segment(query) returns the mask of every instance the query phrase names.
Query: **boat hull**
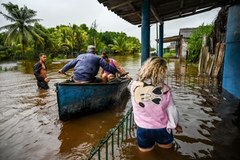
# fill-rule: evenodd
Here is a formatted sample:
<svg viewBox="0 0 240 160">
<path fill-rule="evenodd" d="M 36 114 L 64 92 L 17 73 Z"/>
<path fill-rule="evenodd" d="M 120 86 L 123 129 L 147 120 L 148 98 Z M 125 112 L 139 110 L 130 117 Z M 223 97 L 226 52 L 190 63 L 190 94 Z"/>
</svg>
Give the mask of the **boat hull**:
<svg viewBox="0 0 240 160">
<path fill-rule="evenodd" d="M 127 90 L 127 87 L 130 82 L 130 80 L 129 79 L 125 79 L 120 82 L 100 83 L 92 83 L 80 84 L 68 82 L 61 83 L 57 83 L 56 85 L 56 89 L 58 106 L 59 116 L 60 120 L 64 120 L 63 121 L 71 119 L 75 117 L 79 117 L 79 116 L 101 111 L 106 109 L 107 107 L 112 106 L 121 99 L 121 95 Z"/>
</svg>

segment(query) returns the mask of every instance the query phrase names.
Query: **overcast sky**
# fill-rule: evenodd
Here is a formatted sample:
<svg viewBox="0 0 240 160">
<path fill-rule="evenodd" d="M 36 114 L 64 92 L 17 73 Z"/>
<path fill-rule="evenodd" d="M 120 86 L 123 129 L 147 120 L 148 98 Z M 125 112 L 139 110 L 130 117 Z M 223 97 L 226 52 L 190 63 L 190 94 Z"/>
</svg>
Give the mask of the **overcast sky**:
<svg viewBox="0 0 240 160">
<path fill-rule="evenodd" d="M 41 24 L 46 27 L 54 27 L 62 24 L 69 25 L 69 23 L 78 25 L 85 24 L 90 27 L 92 23 L 96 20 L 98 32 L 110 31 L 119 32 L 125 32 L 128 36 L 132 36 L 136 37 L 141 41 L 141 28 L 131 24 L 124 20 L 119 17 L 105 7 L 96 0 L 9 0 L 0 0 L 1 4 L 11 2 L 18 5 L 20 7 L 26 6 L 30 9 L 37 11 L 37 18 L 42 19 Z M 212 23 L 216 16 L 219 10 L 219 8 L 211 11 L 196 15 L 188 17 L 175 20 L 169 21 L 164 22 L 164 37 L 173 36 L 178 34 L 180 28 L 184 28 L 197 27 L 203 23 L 208 24 Z M 151 30 L 151 43 L 152 47 L 155 47 L 156 29 L 156 25 L 152 25 Z M 11 23 L 6 21 L 2 15 L 0 15 L 0 26 L 2 26 Z M 0 9 L 3 13 L 7 13 L 3 6 L 0 4 Z"/>
</svg>

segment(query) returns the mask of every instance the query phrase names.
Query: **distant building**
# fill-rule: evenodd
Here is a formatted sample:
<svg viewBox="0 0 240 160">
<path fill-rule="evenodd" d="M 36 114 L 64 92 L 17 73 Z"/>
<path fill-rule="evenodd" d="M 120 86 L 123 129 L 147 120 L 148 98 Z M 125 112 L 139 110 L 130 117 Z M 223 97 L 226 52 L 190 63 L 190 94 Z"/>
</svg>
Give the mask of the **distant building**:
<svg viewBox="0 0 240 160">
<path fill-rule="evenodd" d="M 180 60 L 185 59 L 187 58 L 188 54 L 188 48 L 187 44 L 193 32 L 197 30 L 197 28 L 181 28 L 179 31 L 179 35 L 177 35 L 169 37 L 164 37 L 164 43 L 169 43 L 171 44 L 164 49 L 166 52 L 172 50 L 176 50 L 176 56 L 179 57 Z M 157 39 L 155 40 L 158 42 L 159 39 Z"/>
<path fill-rule="evenodd" d="M 190 38 L 193 32 L 196 31 L 197 28 L 180 28 L 179 32 L 179 36 L 183 37 L 181 38 L 181 42 L 179 42 L 177 43 L 179 44 L 181 43 L 181 50 L 182 58 L 186 59 L 186 56 L 189 56 L 187 55 L 188 51 L 188 47 L 187 45 L 188 41 Z"/>
<path fill-rule="evenodd" d="M 196 31 L 197 28 L 180 28 L 179 33 L 180 36 L 181 34 L 184 39 L 189 39 L 194 31 Z"/>
<path fill-rule="evenodd" d="M 176 41 L 172 41 L 174 42 L 170 42 L 169 46 L 166 48 L 169 48 L 171 50 L 176 50 Z"/>
</svg>

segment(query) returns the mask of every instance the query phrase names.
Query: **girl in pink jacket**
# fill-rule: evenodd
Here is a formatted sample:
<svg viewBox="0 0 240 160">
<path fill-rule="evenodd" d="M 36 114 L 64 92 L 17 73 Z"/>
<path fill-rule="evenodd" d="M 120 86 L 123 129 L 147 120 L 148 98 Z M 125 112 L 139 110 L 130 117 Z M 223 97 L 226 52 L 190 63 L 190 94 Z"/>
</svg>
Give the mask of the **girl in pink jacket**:
<svg viewBox="0 0 240 160">
<path fill-rule="evenodd" d="M 173 100 L 170 88 L 164 83 L 164 79 L 166 75 L 167 66 L 165 60 L 161 58 L 155 56 L 148 59 L 139 71 L 137 80 L 132 83 L 131 88 L 131 98 L 133 107 L 134 119 L 138 127 L 137 130 L 137 140 L 139 149 L 144 152 L 152 150 L 156 143 L 159 147 L 166 148 L 171 148 L 173 144 L 173 136 L 172 129 L 176 129 L 177 133 L 182 133 L 182 127 L 178 124 L 179 118 L 178 112 Z"/>
</svg>

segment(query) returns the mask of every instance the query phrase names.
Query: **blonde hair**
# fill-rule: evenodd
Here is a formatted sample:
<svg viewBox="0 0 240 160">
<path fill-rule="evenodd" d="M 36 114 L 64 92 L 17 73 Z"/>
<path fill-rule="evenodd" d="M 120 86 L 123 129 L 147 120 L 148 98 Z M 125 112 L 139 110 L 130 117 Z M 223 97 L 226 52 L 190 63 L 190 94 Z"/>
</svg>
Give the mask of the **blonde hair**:
<svg viewBox="0 0 240 160">
<path fill-rule="evenodd" d="M 144 82 L 144 80 L 150 79 L 152 84 L 152 85 L 156 86 L 163 82 L 164 82 L 164 78 L 166 77 L 167 63 L 164 59 L 156 56 L 155 56 L 153 57 L 152 57 L 147 60 L 146 61 L 138 73 L 138 81 Z"/>
</svg>

